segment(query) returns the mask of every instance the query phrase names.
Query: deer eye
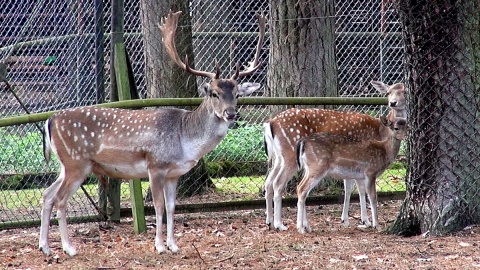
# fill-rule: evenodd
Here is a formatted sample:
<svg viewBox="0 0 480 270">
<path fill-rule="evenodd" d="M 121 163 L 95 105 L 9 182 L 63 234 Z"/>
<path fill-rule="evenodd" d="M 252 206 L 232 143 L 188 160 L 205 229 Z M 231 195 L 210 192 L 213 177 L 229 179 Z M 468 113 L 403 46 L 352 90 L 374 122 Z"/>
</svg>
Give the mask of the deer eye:
<svg viewBox="0 0 480 270">
<path fill-rule="evenodd" d="M 219 98 L 218 94 L 216 92 L 212 92 L 211 95 L 211 97 L 215 98 Z"/>
</svg>

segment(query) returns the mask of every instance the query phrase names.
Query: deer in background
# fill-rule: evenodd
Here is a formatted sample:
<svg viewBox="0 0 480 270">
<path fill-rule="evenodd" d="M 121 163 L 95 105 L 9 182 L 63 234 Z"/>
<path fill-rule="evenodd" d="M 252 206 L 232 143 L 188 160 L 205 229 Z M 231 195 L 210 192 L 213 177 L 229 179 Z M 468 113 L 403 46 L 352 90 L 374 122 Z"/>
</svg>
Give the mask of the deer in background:
<svg viewBox="0 0 480 270">
<path fill-rule="evenodd" d="M 298 170 L 295 149 L 298 140 L 309 135 L 321 132 L 326 132 L 348 136 L 358 139 L 370 139 L 383 140 L 388 136 L 379 119 L 360 113 L 318 109 L 298 109 L 292 108 L 279 113 L 264 124 L 264 140 L 271 167 L 265 183 L 266 211 L 266 222 L 272 229 L 287 230 L 286 226 L 282 224 L 281 215 L 282 193 L 287 183 Z M 376 81 L 370 82 L 380 93 L 387 94 L 388 104 L 391 109 L 388 117 L 391 121 L 397 116 L 406 117 L 405 90 L 403 83 L 389 85 Z M 353 179 L 344 179 L 345 190 L 344 205 L 342 215 L 342 221 L 345 226 L 349 225 L 348 216 L 350 197 L 353 190 L 353 185 L 355 180 L 359 192 L 361 211 L 361 219 L 363 224 L 370 226 L 367 213 L 365 195 L 365 188 L 363 179 L 359 180 Z"/>
<path fill-rule="evenodd" d="M 56 206 L 63 251 L 73 257 L 77 252 L 68 238 L 66 215 L 67 201 L 83 182 L 85 177 L 92 172 L 97 175 L 123 179 L 130 179 L 148 177 L 152 192 L 156 218 L 155 248 L 159 254 L 166 251 L 162 234 L 162 218 L 165 205 L 167 216 L 167 248 L 176 253 L 178 248 L 174 238 L 174 214 L 177 184 L 179 177 L 192 169 L 204 155 L 215 148 L 226 135 L 230 123 L 235 119 L 237 98 L 251 93 L 261 87 L 258 83 L 244 83 L 239 85 L 236 80 L 255 72 L 259 66 L 258 61 L 265 31 L 266 17 L 258 16 L 260 32 L 255 58 L 245 70 L 240 73 L 238 63 L 235 74 L 229 79 L 221 79 L 218 64 L 216 62 L 216 73 L 195 70 L 189 67 L 187 58 L 183 63 L 179 58 L 174 41 L 178 20 L 181 12 L 167 14 L 159 26 L 167 52 L 176 64 L 189 73 L 211 79 L 210 84 L 203 90 L 204 100 L 194 111 L 171 108 L 151 110 L 131 110 L 107 108 L 83 107 L 61 111 L 46 121 L 45 157 L 48 162 L 52 150 L 57 155 L 61 165 L 59 177 L 43 194 L 39 247 L 47 256 L 51 253 L 48 241 L 50 217 L 53 206 Z"/>
<path fill-rule="evenodd" d="M 364 182 L 371 206 L 373 227 L 378 227 L 378 222 L 376 180 L 394 160 L 398 153 L 400 145 L 406 134 L 407 123 L 405 118 L 396 117 L 393 121 L 387 118 L 381 117 L 382 124 L 380 128 L 382 134 L 388 134 L 385 140 L 381 141 L 375 140 L 358 140 L 358 138 L 323 132 L 314 134 L 303 138 L 298 141 L 296 153 L 299 168 L 304 168 L 304 176 L 297 187 L 297 194 L 298 198 L 297 209 L 297 230 L 301 233 L 312 232 L 307 219 L 305 202 L 309 192 L 327 176 L 339 179 L 364 179 Z"/>
</svg>

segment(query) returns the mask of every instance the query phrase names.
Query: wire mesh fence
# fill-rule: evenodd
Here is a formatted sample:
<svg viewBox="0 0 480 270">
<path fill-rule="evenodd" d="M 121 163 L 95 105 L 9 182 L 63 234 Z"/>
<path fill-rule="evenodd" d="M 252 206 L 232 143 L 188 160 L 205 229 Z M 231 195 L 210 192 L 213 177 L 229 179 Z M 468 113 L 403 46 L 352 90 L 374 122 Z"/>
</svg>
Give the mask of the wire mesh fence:
<svg viewBox="0 0 480 270">
<path fill-rule="evenodd" d="M 111 89 L 111 3 L 107 1 L 45 1 L 15 0 L 0 3 L 0 58 L 7 66 L 7 80 L 25 107 L 2 85 L 0 103 L 1 118 L 33 112 L 41 112 L 108 102 Z M 329 18 L 334 20 L 334 41 L 331 45 L 338 74 L 337 95 L 345 97 L 379 96 L 369 81 L 376 80 L 391 83 L 402 81 L 402 44 L 397 15 L 390 2 L 379 1 L 339 1 L 335 2 L 333 17 L 314 15 L 300 19 L 309 21 Z M 196 171 L 188 176 L 209 179 L 192 185 L 188 178 L 182 178 L 179 188 L 179 204 L 258 199 L 263 198 L 262 189 L 268 169 L 267 158 L 264 152 L 262 123 L 282 107 L 249 105 L 239 108 L 240 116 L 220 145 L 205 157 L 203 165 L 195 167 Z M 245 65 L 253 56 L 258 36 L 255 13 L 270 13 L 269 1 L 200 1 L 192 0 L 176 8 L 185 10 L 177 39 L 180 54 L 188 54 L 195 69 L 213 71 L 215 61 L 219 62 L 224 78 L 231 75 L 237 62 Z M 43 189 L 56 179 L 59 164 L 55 159 L 47 167 L 42 156 L 42 137 L 38 127 L 33 124 L 0 128 L 0 223 L 7 224 L 39 219 Z M 187 89 L 197 89 L 206 79 L 191 76 L 177 80 L 178 86 L 169 83 L 175 75 L 173 67 L 165 65 L 165 55 L 157 25 L 168 9 L 153 1 L 129 1 L 124 3 L 124 39 L 140 98 L 163 97 L 191 97 L 199 95 Z M 70 201 L 68 215 L 72 217 L 95 215 L 97 211 L 88 198 L 98 199 L 98 187 L 95 180 L 89 178 L 84 185 L 85 191 L 79 190 Z M 271 96 L 270 86 L 267 81 L 270 54 L 273 49 L 268 26 L 267 35 L 261 52 L 262 66 L 258 72 L 240 81 L 260 82 L 263 86 L 256 96 Z M 401 161 L 395 163 L 378 182 L 378 191 L 404 191 L 405 164 Z M 387 109 L 376 106 L 341 106 L 336 109 L 355 110 L 374 115 L 385 114 Z M 129 207 L 129 190 L 127 184 L 121 184 L 122 206 Z M 317 190 L 322 194 L 340 193 L 338 184 Z M 142 181 L 143 192 L 148 197 L 148 181 Z"/>
</svg>

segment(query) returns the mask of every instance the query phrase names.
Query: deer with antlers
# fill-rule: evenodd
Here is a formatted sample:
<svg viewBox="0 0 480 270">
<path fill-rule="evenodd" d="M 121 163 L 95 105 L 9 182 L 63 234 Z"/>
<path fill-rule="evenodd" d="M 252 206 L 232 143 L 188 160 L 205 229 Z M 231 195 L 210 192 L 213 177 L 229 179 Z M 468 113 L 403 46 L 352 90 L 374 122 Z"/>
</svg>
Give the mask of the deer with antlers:
<svg viewBox="0 0 480 270">
<path fill-rule="evenodd" d="M 394 160 L 398 153 L 401 141 L 405 138 L 407 124 L 405 118 L 396 117 L 392 120 L 382 117 L 380 129 L 382 134 L 387 134 L 385 140 L 381 141 L 375 140 L 360 140 L 355 137 L 323 132 L 314 134 L 303 138 L 298 141 L 296 152 L 297 161 L 299 168 L 304 168 L 304 176 L 297 187 L 297 194 L 298 198 L 297 207 L 297 230 L 301 233 L 312 232 L 307 219 L 305 202 L 307 197 L 311 190 L 323 180 L 327 176 L 339 179 L 363 179 L 371 205 L 373 225 L 375 228 L 378 224 L 376 180 Z"/>
<path fill-rule="evenodd" d="M 167 52 L 173 61 L 184 70 L 194 75 L 210 78 L 210 82 L 201 94 L 205 96 L 203 102 L 193 111 L 171 108 L 151 110 L 131 110 L 108 108 L 84 107 L 65 110 L 55 114 L 46 121 L 45 156 L 48 162 L 52 149 L 58 157 L 61 167 L 58 179 L 44 191 L 39 243 L 39 247 L 47 256 L 51 253 L 48 240 L 50 217 L 54 205 L 57 209 L 57 215 L 63 251 L 72 257 L 77 253 L 68 237 L 66 217 L 67 201 L 80 186 L 87 175 L 92 172 L 97 175 L 123 179 L 130 179 L 148 177 L 152 192 L 156 218 L 155 248 L 159 254 L 166 251 L 162 234 L 162 218 L 165 205 L 167 216 L 167 248 L 176 253 L 178 249 L 174 236 L 174 211 L 178 178 L 193 168 L 204 155 L 215 148 L 226 135 L 229 125 L 236 117 L 237 97 L 250 94 L 260 88 L 259 83 L 236 83 L 238 78 L 251 74 L 259 68 L 259 56 L 265 33 L 266 17 L 258 16 L 260 33 L 255 58 L 245 70 L 240 72 L 237 63 L 235 74 L 229 79 L 221 79 L 218 63 L 216 63 L 216 73 L 201 71 L 190 68 L 187 58 L 183 63 L 179 57 L 174 42 L 178 20 L 181 12 L 169 13 L 162 21 L 159 26 Z"/>
<path fill-rule="evenodd" d="M 383 140 L 388 136 L 379 119 L 363 114 L 355 112 L 348 112 L 320 109 L 298 109 L 292 108 L 279 113 L 267 121 L 264 125 L 264 140 L 271 167 L 265 183 L 266 211 L 266 223 L 273 229 L 284 230 L 288 228 L 281 222 L 282 193 L 287 183 L 298 170 L 295 149 L 298 140 L 309 135 L 321 132 L 327 132 L 342 135 L 351 136 L 357 139 L 370 139 Z M 388 104 L 391 109 L 388 117 L 391 121 L 396 117 L 406 117 L 405 90 L 403 83 L 388 85 L 378 81 L 372 81 L 372 85 L 381 93 L 387 94 Z M 344 179 L 345 190 L 344 205 L 342 215 L 342 221 L 345 226 L 349 226 L 348 215 L 350 198 L 355 180 L 360 195 L 361 219 L 366 226 L 370 226 L 366 206 L 364 181 L 360 179 Z"/>
</svg>

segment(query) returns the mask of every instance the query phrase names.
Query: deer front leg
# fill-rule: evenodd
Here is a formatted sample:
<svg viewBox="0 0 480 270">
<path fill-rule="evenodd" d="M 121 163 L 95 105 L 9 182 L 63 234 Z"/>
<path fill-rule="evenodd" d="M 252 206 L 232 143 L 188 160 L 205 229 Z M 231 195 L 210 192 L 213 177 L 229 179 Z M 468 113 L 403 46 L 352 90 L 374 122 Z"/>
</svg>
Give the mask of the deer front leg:
<svg viewBox="0 0 480 270">
<path fill-rule="evenodd" d="M 370 227 L 372 226 L 369 220 L 367 210 L 366 203 L 366 199 L 365 180 L 360 179 L 356 179 L 355 181 L 356 183 L 359 195 L 360 206 L 361 212 L 361 218 L 362 224 L 366 227 Z"/>
<path fill-rule="evenodd" d="M 378 226 L 378 221 L 377 202 L 376 181 L 376 180 L 375 176 L 368 176 L 365 178 L 366 186 L 366 191 L 368 195 L 371 207 L 372 217 L 372 227 L 377 228 Z"/>
<path fill-rule="evenodd" d="M 156 250 L 159 254 L 167 252 L 166 251 L 163 239 L 162 230 L 162 225 L 164 209 L 164 190 L 165 174 L 157 170 L 149 169 L 149 179 L 153 202 L 155 210 L 156 218 L 156 224 L 155 247 Z"/>
<path fill-rule="evenodd" d="M 348 227 L 349 225 L 349 209 L 351 196 L 353 189 L 353 180 L 349 179 L 344 179 L 344 203 L 342 213 L 341 222 L 343 223 L 344 227 Z"/>
<path fill-rule="evenodd" d="M 174 215 L 176 195 L 176 189 L 178 181 L 178 177 L 174 179 L 168 179 L 165 183 L 165 199 L 167 218 L 167 248 L 171 250 L 174 254 L 178 252 L 178 247 L 175 240 L 174 235 Z"/>
</svg>

